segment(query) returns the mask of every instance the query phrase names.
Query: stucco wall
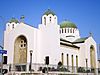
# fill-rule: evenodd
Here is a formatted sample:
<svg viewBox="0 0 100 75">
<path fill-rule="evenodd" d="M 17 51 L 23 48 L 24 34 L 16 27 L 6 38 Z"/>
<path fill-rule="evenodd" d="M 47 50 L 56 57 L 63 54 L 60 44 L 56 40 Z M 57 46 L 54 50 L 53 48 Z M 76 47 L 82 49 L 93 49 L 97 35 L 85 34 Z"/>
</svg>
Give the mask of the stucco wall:
<svg viewBox="0 0 100 75">
<path fill-rule="evenodd" d="M 40 36 L 41 34 L 40 41 L 40 46 L 41 58 L 40 59 L 43 64 L 45 61 L 45 57 L 48 56 L 49 56 L 50 62 L 50 64 L 57 64 L 59 60 L 59 55 L 60 49 L 59 51 L 60 43 L 60 39 L 59 30 L 59 26 L 57 25 L 52 24 L 44 25 L 40 24 L 42 25 L 39 25 L 39 29 L 41 33 Z"/>
<path fill-rule="evenodd" d="M 78 56 L 78 60 L 80 60 L 79 57 L 79 52 L 78 54 L 79 50 L 78 48 L 74 48 L 66 46 L 61 45 L 60 48 L 60 61 L 61 59 L 61 55 L 63 52 L 64 56 L 64 65 L 67 65 L 67 55 L 68 53 L 69 61 L 69 66 L 72 66 L 72 57 L 71 56 L 73 55 L 74 66 L 76 66 L 76 56 Z M 78 65 L 79 63 L 81 61 L 78 61 Z"/>
<path fill-rule="evenodd" d="M 27 60 L 28 64 L 30 60 L 29 57 L 30 59 L 30 55 L 29 51 L 32 50 L 33 50 L 33 53 L 35 53 L 33 55 L 33 60 L 34 58 L 33 62 L 36 62 L 36 58 L 37 59 L 35 54 L 36 54 L 36 49 L 37 51 L 36 47 L 37 49 L 37 43 L 36 45 L 37 39 L 36 41 L 37 35 L 36 36 L 37 32 L 37 29 L 34 28 L 27 25 L 23 23 L 19 23 L 21 24 L 15 27 L 17 28 L 15 28 L 8 33 L 9 32 L 5 31 L 5 36 L 3 37 L 7 37 L 3 40 L 7 40 L 3 42 L 5 43 L 4 47 L 8 49 L 7 50 L 8 54 L 7 52 L 8 58 L 8 63 L 13 63 L 13 58 L 14 54 L 13 56 L 14 52 L 14 43 L 17 37 L 21 35 L 25 36 L 28 42 L 27 45 L 28 43 L 27 52 Z"/>
</svg>

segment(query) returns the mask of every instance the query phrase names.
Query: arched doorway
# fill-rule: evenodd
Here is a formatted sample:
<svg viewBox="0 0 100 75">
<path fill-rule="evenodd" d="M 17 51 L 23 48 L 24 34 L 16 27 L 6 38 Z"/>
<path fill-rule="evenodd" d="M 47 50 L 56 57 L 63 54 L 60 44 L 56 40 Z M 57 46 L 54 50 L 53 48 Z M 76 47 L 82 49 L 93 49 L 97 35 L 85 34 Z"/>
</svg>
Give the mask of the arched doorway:
<svg viewBox="0 0 100 75">
<path fill-rule="evenodd" d="M 91 45 L 90 48 L 90 60 L 91 68 L 96 68 L 96 62 L 95 53 L 95 49 L 93 45 Z"/>
<path fill-rule="evenodd" d="M 20 64 L 27 63 L 27 40 L 25 36 L 21 35 L 22 36 L 17 37 L 14 44 L 14 64 Z"/>
</svg>

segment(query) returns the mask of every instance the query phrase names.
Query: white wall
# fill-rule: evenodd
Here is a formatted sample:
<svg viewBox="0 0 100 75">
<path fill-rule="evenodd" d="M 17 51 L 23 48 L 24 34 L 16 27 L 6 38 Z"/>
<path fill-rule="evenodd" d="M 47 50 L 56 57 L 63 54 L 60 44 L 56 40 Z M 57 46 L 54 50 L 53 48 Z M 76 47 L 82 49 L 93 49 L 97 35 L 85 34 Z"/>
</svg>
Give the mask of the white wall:
<svg viewBox="0 0 100 75">
<path fill-rule="evenodd" d="M 85 52 L 86 50 L 86 56 L 88 59 L 89 68 L 90 66 L 91 68 L 90 63 L 90 49 L 91 45 L 93 45 L 95 50 L 95 58 L 96 64 L 96 68 L 98 68 L 97 55 L 97 48 L 96 43 L 92 37 L 90 36 L 85 42 L 86 48 Z"/>
<path fill-rule="evenodd" d="M 60 61 L 61 59 L 61 55 L 63 52 L 64 56 L 64 65 L 67 65 L 67 55 L 68 53 L 69 61 L 69 66 L 72 66 L 72 57 L 71 57 L 73 54 L 74 66 L 76 66 L 76 56 L 78 56 L 78 65 L 80 61 L 79 60 L 79 52 L 78 54 L 79 50 L 78 48 L 74 48 L 66 46 L 61 45 L 60 48 Z"/>
<path fill-rule="evenodd" d="M 13 63 L 14 51 L 14 43 L 17 37 L 21 35 L 25 36 L 28 42 L 28 46 L 27 49 L 28 47 L 27 52 L 27 63 L 31 62 L 30 61 L 30 55 L 29 51 L 32 50 L 33 50 L 33 62 L 38 62 L 36 61 L 37 59 L 37 50 L 36 52 L 37 48 L 37 32 L 38 30 L 23 23 L 19 23 L 21 24 L 15 27 L 17 28 L 15 28 L 8 33 L 6 29 L 4 39 L 5 40 L 4 43 L 5 43 L 4 48 L 7 49 L 8 61 L 8 63 Z"/>
<path fill-rule="evenodd" d="M 50 60 L 50 64 L 57 64 L 59 62 L 60 56 L 59 58 L 60 46 L 60 40 L 59 29 L 59 25 L 55 25 L 51 23 L 52 24 L 44 25 L 40 24 L 39 27 L 39 29 L 41 33 L 40 36 L 41 34 L 40 39 L 40 48 L 41 58 L 40 59 L 43 64 L 45 61 L 45 57 L 48 56 L 49 56 Z"/>
<path fill-rule="evenodd" d="M 88 67 L 90 67 L 90 47 L 92 44 L 95 48 L 96 62 L 96 67 L 98 67 L 97 58 L 97 53 L 96 42 L 92 39 L 94 38 L 90 37 L 84 42 L 86 43 L 83 43 L 75 44 L 80 47 L 79 51 L 77 48 L 72 48 L 67 46 L 63 46 L 61 45 L 60 47 L 60 38 L 62 35 L 63 37 L 62 33 L 60 37 L 59 29 L 60 31 L 60 29 L 59 25 L 52 23 L 50 23 L 46 25 L 41 24 L 39 25 L 39 29 L 37 29 L 28 25 L 27 25 L 23 23 L 18 24 L 20 25 L 16 25 L 14 29 L 11 29 L 9 32 L 9 27 L 7 27 L 5 32 L 4 33 L 4 49 L 7 50 L 8 60 L 8 64 L 13 63 L 14 51 L 14 43 L 17 37 L 21 35 L 25 36 L 28 42 L 27 57 L 27 63 L 31 62 L 30 61 L 30 55 L 29 51 L 32 50 L 33 50 L 33 54 L 32 59 L 33 57 L 33 63 L 45 63 L 45 57 L 48 56 L 49 56 L 50 62 L 50 64 L 57 64 L 60 60 L 61 62 L 61 54 L 64 53 L 64 64 L 65 66 L 67 62 L 66 61 L 66 54 L 69 54 L 69 65 L 72 66 L 71 57 L 72 54 L 74 58 L 74 66 L 76 66 L 76 54 L 78 57 L 78 61 L 79 59 L 78 66 L 86 67 L 86 57 L 88 60 Z M 79 33 L 78 30 L 76 34 L 75 32 L 75 36 L 80 37 L 78 34 Z M 64 36 L 67 35 L 63 33 L 64 35 Z M 11 23 L 10 27 L 12 25 Z"/>
<path fill-rule="evenodd" d="M 84 67 L 86 67 L 86 53 L 85 49 L 86 51 L 86 47 L 84 43 L 80 43 L 76 45 L 80 47 L 78 54 L 79 54 L 79 66 Z"/>
<path fill-rule="evenodd" d="M 96 68 L 98 68 L 97 57 L 97 50 L 96 43 L 92 37 L 88 37 L 88 39 L 86 39 L 84 43 L 82 43 L 74 44 L 80 47 L 79 54 L 80 62 L 80 66 L 86 67 L 86 59 L 88 59 L 88 67 L 91 67 L 90 62 L 90 49 L 91 45 L 93 45 L 95 49 L 95 55 L 96 59 L 95 57 L 96 61 Z"/>
</svg>

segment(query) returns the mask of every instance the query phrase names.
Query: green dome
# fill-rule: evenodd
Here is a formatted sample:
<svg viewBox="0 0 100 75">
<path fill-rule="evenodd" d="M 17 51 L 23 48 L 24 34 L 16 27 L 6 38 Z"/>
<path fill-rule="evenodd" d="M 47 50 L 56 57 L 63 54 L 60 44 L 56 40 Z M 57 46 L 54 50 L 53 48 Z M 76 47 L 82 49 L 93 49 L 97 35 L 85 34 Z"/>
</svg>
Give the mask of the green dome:
<svg viewBox="0 0 100 75">
<path fill-rule="evenodd" d="M 13 18 L 11 18 L 9 22 L 9 23 L 16 22 L 14 23 L 19 23 L 19 21 L 17 19 Z"/>
<path fill-rule="evenodd" d="M 73 23 L 69 21 L 64 21 L 60 24 L 60 28 L 77 28 L 77 26 Z"/>
<path fill-rule="evenodd" d="M 54 17 L 55 13 L 51 10 L 49 9 L 42 15 L 47 15 L 52 14 Z"/>
</svg>

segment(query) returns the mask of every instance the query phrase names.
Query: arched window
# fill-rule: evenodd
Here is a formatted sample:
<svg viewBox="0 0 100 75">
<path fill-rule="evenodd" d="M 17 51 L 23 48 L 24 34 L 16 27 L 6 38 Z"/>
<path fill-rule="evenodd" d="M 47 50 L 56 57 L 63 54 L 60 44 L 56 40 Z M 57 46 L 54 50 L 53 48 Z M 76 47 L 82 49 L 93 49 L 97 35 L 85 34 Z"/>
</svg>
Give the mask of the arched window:
<svg viewBox="0 0 100 75">
<path fill-rule="evenodd" d="M 20 47 L 20 49 L 26 48 L 26 40 L 21 40 L 19 45 Z"/>
<path fill-rule="evenodd" d="M 78 69 L 78 56 L 76 54 L 76 66 Z"/>
<path fill-rule="evenodd" d="M 14 24 L 12 24 L 12 28 L 14 28 Z"/>
<path fill-rule="evenodd" d="M 51 21 L 51 15 L 50 17 L 50 23 Z"/>
<path fill-rule="evenodd" d="M 44 25 L 46 25 L 46 17 L 44 17 Z"/>
<path fill-rule="evenodd" d="M 58 31 L 61 33 L 61 30 Z"/>
<path fill-rule="evenodd" d="M 74 30 L 73 28 L 73 32 L 74 34 Z"/>
<path fill-rule="evenodd" d="M 69 27 L 68 29 L 68 34 L 69 32 Z"/>
<path fill-rule="evenodd" d="M 63 32 L 63 27 L 62 29 L 62 34 Z"/>
<path fill-rule="evenodd" d="M 72 60 L 72 73 L 74 70 L 74 62 L 73 55 L 71 56 Z"/>
<path fill-rule="evenodd" d="M 66 32 L 66 27 L 65 29 L 65 34 Z"/>
<path fill-rule="evenodd" d="M 54 17 L 54 23 L 57 23 L 57 17 Z"/>
<path fill-rule="evenodd" d="M 67 53 L 67 69 L 69 66 L 69 55 Z"/>
<path fill-rule="evenodd" d="M 62 52 L 61 56 L 62 64 L 64 63 L 64 54 Z"/>
<path fill-rule="evenodd" d="M 56 19 L 56 18 L 57 17 L 53 18 Z"/>
<path fill-rule="evenodd" d="M 70 33 L 72 33 L 72 29 L 70 29 Z"/>
</svg>

